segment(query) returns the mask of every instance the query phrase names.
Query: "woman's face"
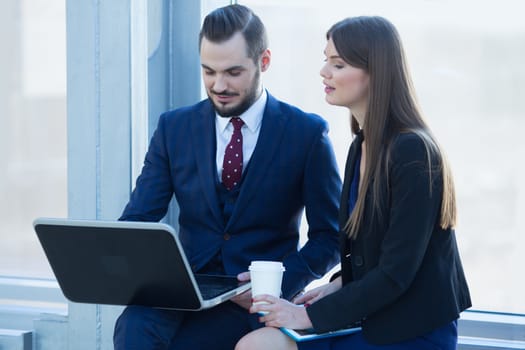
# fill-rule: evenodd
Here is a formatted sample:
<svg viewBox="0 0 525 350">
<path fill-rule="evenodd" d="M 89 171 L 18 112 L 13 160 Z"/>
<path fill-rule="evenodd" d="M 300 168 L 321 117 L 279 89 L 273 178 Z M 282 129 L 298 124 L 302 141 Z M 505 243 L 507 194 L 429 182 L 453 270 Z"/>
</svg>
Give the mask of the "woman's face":
<svg viewBox="0 0 525 350">
<path fill-rule="evenodd" d="M 351 108 L 366 110 L 368 99 L 369 76 L 365 70 L 352 66 L 345 62 L 338 53 L 331 37 L 327 42 L 326 47 L 324 52 L 326 57 L 325 63 L 320 72 L 325 86 L 326 100 L 329 104 Z"/>
</svg>

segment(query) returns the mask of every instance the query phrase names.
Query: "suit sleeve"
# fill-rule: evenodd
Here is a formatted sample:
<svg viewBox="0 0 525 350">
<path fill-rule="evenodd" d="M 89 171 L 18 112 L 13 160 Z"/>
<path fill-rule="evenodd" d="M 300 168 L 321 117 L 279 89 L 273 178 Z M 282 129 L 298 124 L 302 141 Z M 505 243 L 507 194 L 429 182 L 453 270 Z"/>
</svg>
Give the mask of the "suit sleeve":
<svg viewBox="0 0 525 350">
<path fill-rule="evenodd" d="M 364 244 L 380 244 L 380 257 L 377 265 L 366 272 L 362 279 L 352 281 L 337 292 L 326 297 L 310 306 L 307 311 L 316 331 L 323 332 L 344 327 L 362 319 L 392 303 L 409 288 L 421 265 L 440 210 L 442 187 L 439 182 L 441 174 L 432 171 L 432 182 L 428 168 L 428 157 L 423 142 L 416 135 L 402 135 L 394 144 L 390 169 L 390 193 L 389 220 L 385 234 L 376 236 L 383 237 L 382 242 L 364 242 Z"/>
<path fill-rule="evenodd" d="M 304 246 L 297 252 L 286 257 L 284 261 L 286 268 L 283 284 L 283 296 L 289 299 L 298 293 L 311 281 L 321 277 L 339 261 L 338 234 L 338 211 L 341 188 L 341 182 L 332 146 L 327 134 L 328 129 L 325 121 L 320 129 L 316 140 L 311 144 L 305 169 L 302 189 L 305 206 L 306 217 L 308 224 L 308 239 Z"/>
<path fill-rule="evenodd" d="M 130 199 L 119 220 L 128 221 L 159 221 L 166 213 L 173 193 L 172 180 L 166 147 L 165 128 L 166 114 L 160 116 L 158 126 L 150 142 L 141 173 L 137 180 L 135 188 L 132 193 Z"/>
</svg>

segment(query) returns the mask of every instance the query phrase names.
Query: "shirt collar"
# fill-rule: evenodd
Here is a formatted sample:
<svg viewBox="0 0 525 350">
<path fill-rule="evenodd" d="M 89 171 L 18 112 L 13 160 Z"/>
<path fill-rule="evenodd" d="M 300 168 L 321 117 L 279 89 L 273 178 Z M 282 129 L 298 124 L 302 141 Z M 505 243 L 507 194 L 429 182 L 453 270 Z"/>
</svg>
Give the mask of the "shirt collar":
<svg viewBox="0 0 525 350">
<path fill-rule="evenodd" d="M 260 127 L 262 120 L 267 99 L 267 93 L 264 88 L 261 95 L 250 107 L 250 108 L 243 113 L 237 117 L 241 118 L 249 130 L 253 133 L 257 131 Z M 223 133 L 229 125 L 230 118 L 226 118 L 222 117 L 216 113 L 216 125 L 220 133 Z"/>
</svg>

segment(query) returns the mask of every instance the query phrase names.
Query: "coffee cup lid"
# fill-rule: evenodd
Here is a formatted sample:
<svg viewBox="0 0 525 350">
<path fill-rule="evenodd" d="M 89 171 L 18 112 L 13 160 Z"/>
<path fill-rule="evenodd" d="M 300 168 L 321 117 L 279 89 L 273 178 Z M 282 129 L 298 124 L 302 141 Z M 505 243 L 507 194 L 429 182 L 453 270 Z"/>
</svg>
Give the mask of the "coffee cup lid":
<svg viewBox="0 0 525 350">
<path fill-rule="evenodd" d="M 252 261 L 249 267 L 249 270 L 252 271 L 268 270 L 272 270 L 285 271 L 285 269 L 282 263 L 283 262 L 273 261 Z"/>
</svg>

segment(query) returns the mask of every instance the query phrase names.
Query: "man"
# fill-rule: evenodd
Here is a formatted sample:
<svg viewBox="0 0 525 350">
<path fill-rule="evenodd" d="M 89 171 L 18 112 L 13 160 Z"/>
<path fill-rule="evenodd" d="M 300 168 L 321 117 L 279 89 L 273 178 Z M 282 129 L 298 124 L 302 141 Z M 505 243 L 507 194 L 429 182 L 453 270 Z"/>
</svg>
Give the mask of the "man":
<svg viewBox="0 0 525 350">
<path fill-rule="evenodd" d="M 214 11 L 205 18 L 200 35 L 200 54 L 203 78 L 208 98 L 198 104 L 164 113 L 152 138 L 142 172 L 120 220 L 158 221 L 165 215 L 170 200 L 174 194 L 180 206 L 179 234 L 190 264 L 195 272 L 232 275 L 240 274 L 239 279 L 247 279 L 246 269 L 252 260 L 278 260 L 285 264 L 282 291 L 284 297 L 290 299 L 314 279 L 319 278 L 338 262 L 338 205 L 341 184 L 332 148 L 327 136 L 327 123 L 319 117 L 278 101 L 262 88 L 261 75 L 270 65 L 271 56 L 267 46 L 265 29 L 259 18 L 244 6 L 232 5 Z M 247 310 L 251 303 L 251 294 L 247 292 L 228 302 L 207 310 L 196 312 L 173 311 L 134 306 L 127 307 L 117 321 L 114 338 L 115 349 L 232 349 L 242 335 L 262 325 Z M 305 209 L 309 227 L 307 244 L 298 252 L 300 220 Z"/>
</svg>

